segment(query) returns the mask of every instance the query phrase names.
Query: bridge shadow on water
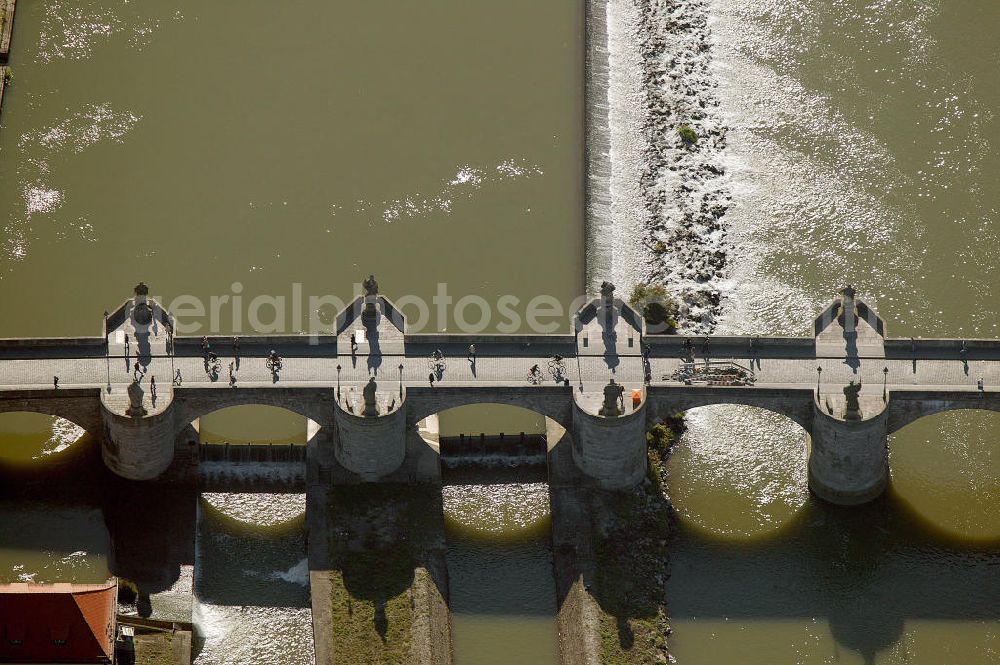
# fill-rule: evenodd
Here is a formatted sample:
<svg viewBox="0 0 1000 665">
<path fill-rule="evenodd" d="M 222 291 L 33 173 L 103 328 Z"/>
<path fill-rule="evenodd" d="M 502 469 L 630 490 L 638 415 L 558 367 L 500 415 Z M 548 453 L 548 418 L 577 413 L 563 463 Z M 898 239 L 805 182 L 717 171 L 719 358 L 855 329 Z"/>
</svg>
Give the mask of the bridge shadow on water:
<svg viewBox="0 0 1000 665">
<path fill-rule="evenodd" d="M 764 537 L 740 542 L 713 537 L 682 522 L 671 544 L 671 577 L 666 589 L 670 614 L 673 619 L 714 618 L 741 621 L 826 618 L 835 642 L 862 655 L 866 662 L 874 662 L 875 655 L 900 641 L 906 623 L 912 620 L 989 621 L 1000 619 L 1000 580 L 995 571 L 1000 562 L 1000 543 L 969 544 L 951 537 L 925 522 L 890 490 L 881 499 L 862 507 L 836 507 L 811 497 L 793 520 Z"/>
<path fill-rule="evenodd" d="M 99 446 L 92 437 L 86 435 L 66 450 L 28 465 L 0 466 L 0 499 L 22 509 L 36 509 L 56 513 L 62 509 L 99 511 L 103 519 L 105 545 L 94 554 L 107 552 L 109 573 L 128 579 L 138 587 L 141 607 L 143 598 L 171 588 L 180 578 L 181 566 L 194 564 L 194 539 L 196 488 L 127 481 L 120 478 L 106 468 L 101 458 Z M 43 551 L 69 554 L 88 547 L 97 547 L 94 543 L 96 525 L 82 526 L 68 524 L 61 528 L 46 528 L 15 533 L 0 528 L 0 547 L 30 551 Z"/>
</svg>

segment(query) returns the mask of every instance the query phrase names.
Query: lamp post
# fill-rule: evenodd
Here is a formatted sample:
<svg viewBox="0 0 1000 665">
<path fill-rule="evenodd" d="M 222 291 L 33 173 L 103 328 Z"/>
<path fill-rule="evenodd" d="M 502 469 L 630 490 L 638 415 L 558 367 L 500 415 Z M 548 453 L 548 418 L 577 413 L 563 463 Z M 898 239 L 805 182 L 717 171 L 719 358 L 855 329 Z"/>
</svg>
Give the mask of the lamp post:
<svg viewBox="0 0 1000 665">
<path fill-rule="evenodd" d="M 336 367 L 337 375 L 337 398 L 339 402 L 341 394 L 340 379 L 340 375 L 342 367 L 339 363 Z"/>
<path fill-rule="evenodd" d="M 404 365 L 401 362 L 398 367 L 399 373 L 399 394 L 401 402 L 403 398 L 403 385 L 402 387 Z"/>
<path fill-rule="evenodd" d="M 107 391 L 110 395 L 112 389 L 110 375 L 110 339 L 109 337 L 110 333 L 108 329 L 108 321 L 109 313 L 106 309 L 104 312 L 104 326 L 106 345 L 107 384 Z"/>
<path fill-rule="evenodd" d="M 822 368 L 821 366 L 817 366 L 817 399 L 820 395 L 820 391 L 821 379 Z"/>
<path fill-rule="evenodd" d="M 884 402 L 887 402 L 887 378 L 889 371 L 888 367 L 884 365 L 883 372 L 884 377 L 883 390 L 883 398 Z"/>
</svg>

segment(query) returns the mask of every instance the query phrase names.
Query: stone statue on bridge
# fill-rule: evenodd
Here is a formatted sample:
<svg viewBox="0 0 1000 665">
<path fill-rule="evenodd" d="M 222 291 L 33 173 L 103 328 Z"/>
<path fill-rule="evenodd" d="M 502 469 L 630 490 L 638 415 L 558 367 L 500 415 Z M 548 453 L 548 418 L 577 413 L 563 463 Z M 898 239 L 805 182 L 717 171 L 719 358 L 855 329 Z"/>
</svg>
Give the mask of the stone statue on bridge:
<svg viewBox="0 0 1000 665">
<path fill-rule="evenodd" d="M 604 388 L 604 403 L 599 414 L 605 417 L 617 417 L 621 415 L 623 411 L 624 399 L 624 386 L 617 384 L 613 378 L 609 382 Z"/>
<path fill-rule="evenodd" d="M 374 377 L 371 377 L 363 390 L 364 407 L 362 413 L 363 416 L 369 417 L 379 415 L 379 413 L 376 399 L 377 387 Z"/>
<path fill-rule="evenodd" d="M 134 308 L 132 314 L 133 319 L 135 323 L 141 326 L 147 326 L 152 322 L 153 316 L 152 310 L 147 300 L 149 291 L 148 287 L 144 282 L 140 281 L 134 288 Z"/>
<path fill-rule="evenodd" d="M 129 406 L 125 413 L 132 418 L 140 418 L 146 415 L 148 411 L 143 407 L 144 392 L 138 381 L 134 381 L 128 386 L 127 391 L 129 399 Z"/>
<path fill-rule="evenodd" d="M 378 293 L 378 284 L 373 275 L 369 275 L 362 283 L 365 293 L 364 298 L 364 307 L 362 311 L 362 321 L 367 326 L 374 325 L 377 315 L 377 308 L 376 304 Z"/>
<path fill-rule="evenodd" d="M 856 384 L 852 379 L 849 384 L 843 388 L 846 401 L 846 407 L 845 420 L 862 420 L 862 415 L 859 402 L 859 396 L 862 386 L 860 382 Z"/>
</svg>

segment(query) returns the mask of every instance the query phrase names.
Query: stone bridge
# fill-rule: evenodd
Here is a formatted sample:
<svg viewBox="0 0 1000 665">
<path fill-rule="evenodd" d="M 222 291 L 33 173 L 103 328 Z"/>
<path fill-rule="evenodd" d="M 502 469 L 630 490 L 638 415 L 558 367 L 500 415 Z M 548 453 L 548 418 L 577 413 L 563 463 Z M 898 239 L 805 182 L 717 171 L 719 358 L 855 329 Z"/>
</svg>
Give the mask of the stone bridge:
<svg viewBox="0 0 1000 665">
<path fill-rule="evenodd" d="M 192 426 L 202 415 L 236 405 L 274 405 L 312 420 L 309 456 L 331 482 L 388 481 L 433 477 L 438 453 L 417 435 L 418 422 L 449 408 L 483 403 L 516 405 L 543 415 L 567 430 L 572 459 L 586 477 L 602 487 L 624 490 L 641 482 L 646 472 L 645 431 L 655 422 L 683 410 L 715 404 L 749 405 L 781 414 L 798 423 L 809 436 L 809 484 L 816 495 L 833 502 L 853 505 L 879 496 L 889 478 L 888 435 L 923 416 L 955 409 L 1000 410 L 1000 340 L 888 339 L 884 321 L 848 287 L 817 316 L 811 337 L 716 336 L 692 338 L 650 333 L 641 317 L 609 289 L 578 312 L 572 333 L 540 335 L 408 334 L 405 319 L 392 301 L 372 291 L 341 311 L 328 335 L 242 336 L 238 353 L 230 337 L 208 338 L 211 363 L 200 338 L 173 336 L 172 318 L 138 286 L 133 296 L 107 317 L 100 337 L 0 340 L 0 412 L 29 411 L 63 417 L 98 437 L 106 465 L 118 474 L 137 481 L 158 478 L 180 462 L 177 451 L 190 444 Z M 281 357 L 281 369 L 273 372 L 265 361 L 272 349 Z M 549 361 L 557 355 L 563 358 L 559 372 Z"/>
</svg>

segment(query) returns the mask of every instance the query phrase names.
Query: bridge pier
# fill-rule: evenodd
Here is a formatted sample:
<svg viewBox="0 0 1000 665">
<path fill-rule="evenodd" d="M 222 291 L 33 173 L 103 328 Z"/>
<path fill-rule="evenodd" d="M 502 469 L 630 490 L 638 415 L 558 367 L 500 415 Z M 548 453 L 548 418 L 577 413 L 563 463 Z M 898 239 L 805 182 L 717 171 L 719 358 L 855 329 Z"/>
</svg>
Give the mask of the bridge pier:
<svg viewBox="0 0 1000 665">
<path fill-rule="evenodd" d="M 808 481 L 810 489 L 817 496 L 831 503 L 842 505 L 856 505 L 872 501 L 882 494 L 889 481 L 887 411 L 883 410 L 873 417 L 863 420 L 843 420 L 826 413 L 815 402 L 808 463 Z"/>
<path fill-rule="evenodd" d="M 607 417 L 590 413 L 574 399 L 573 418 L 573 435 L 572 458 L 580 470 L 604 489 L 617 490 L 629 489 L 641 483 L 646 475 L 647 463 L 646 432 L 646 400 L 630 414 L 614 417 Z"/>
<path fill-rule="evenodd" d="M 103 427 L 101 442 L 102 458 L 107 467 L 119 476 L 132 480 L 151 480 L 161 475 L 171 464 L 174 457 L 175 435 L 173 404 L 168 405 L 164 410 L 156 414 L 137 417 L 115 413 L 102 402 L 101 414 Z"/>
<path fill-rule="evenodd" d="M 402 407 L 384 415 L 370 416 L 357 415 L 346 411 L 338 399 L 335 409 L 336 435 L 334 453 L 338 463 L 367 482 L 380 480 L 395 471 L 402 465 L 406 455 L 406 408 Z"/>
</svg>

